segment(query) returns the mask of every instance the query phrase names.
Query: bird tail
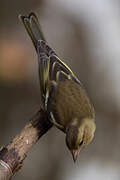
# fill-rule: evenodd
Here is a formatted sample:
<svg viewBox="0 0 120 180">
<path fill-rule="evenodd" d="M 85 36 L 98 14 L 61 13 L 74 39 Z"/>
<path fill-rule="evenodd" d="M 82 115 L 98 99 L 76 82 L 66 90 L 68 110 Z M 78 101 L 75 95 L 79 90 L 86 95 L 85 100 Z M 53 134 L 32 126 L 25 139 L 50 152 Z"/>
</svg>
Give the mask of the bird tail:
<svg viewBox="0 0 120 180">
<path fill-rule="evenodd" d="M 42 28 L 41 27 L 38 19 L 34 12 L 32 12 L 27 16 L 19 15 L 19 17 L 23 24 L 33 43 L 36 50 L 37 52 L 37 48 L 38 40 L 42 40 L 45 41 L 45 39 L 44 35 L 42 31 Z"/>
<path fill-rule="evenodd" d="M 49 66 L 50 60 L 46 53 L 44 49 L 45 47 L 44 48 L 45 39 L 42 31 L 41 28 L 39 21 L 36 15 L 32 12 L 27 16 L 20 15 L 19 17 L 21 20 L 24 26 L 32 41 L 36 50 L 38 55 L 39 73 L 40 88 L 41 92 L 41 97 L 44 108 L 46 108 L 46 106 L 49 94 L 49 89 L 48 85 L 49 77 Z"/>
<path fill-rule="evenodd" d="M 42 101 L 44 105 L 48 103 L 47 102 L 49 95 L 49 80 L 52 81 L 56 82 L 63 81 L 67 79 L 71 79 L 76 82 L 76 83 L 81 85 L 80 81 L 77 78 L 73 73 L 69 67 L 61 60 L 53 50 L 47 43 L 44 36 L 43 32 L 42 32 L 40 24 L 38 19 L 36 15 L 33 12 L 26 16 L 21 15 L 19 16 L 23 24 L 33 43 L 38 55 L 39 70 L 39 74 L 41 93 Z"/>
</svg>

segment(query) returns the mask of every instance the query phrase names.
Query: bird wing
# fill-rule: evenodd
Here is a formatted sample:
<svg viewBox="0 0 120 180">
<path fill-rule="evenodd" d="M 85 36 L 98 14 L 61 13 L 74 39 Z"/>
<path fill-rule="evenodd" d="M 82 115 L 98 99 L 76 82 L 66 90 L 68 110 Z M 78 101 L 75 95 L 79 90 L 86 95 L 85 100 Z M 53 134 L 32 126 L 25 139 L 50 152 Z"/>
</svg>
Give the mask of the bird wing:
<svg viewBox="0 0 120 180">
<path fill-rule="evenodd" d="M 37 49 L 38 58 L 39 70 L 39 76 L 40 84 L 41 96 L 44 107 L 45 109 L 46 107 L 49 94 L 49 71 L 50 59 L 46 54 L 41 47 L 41 45 L 39 41 L 38 40 Z"/>
<path fill-rule="evenodd" d="M 81 83 L 78 79 L 74 74 L 70 68 L 57 56 L 56 55 L 52 55 L 51 57 L 50 55 L 50 71 L 51 69 L 50 74 L 51 81 L 52 80 L 54 80 L 58 82 L 61 81 L 63 81 L 67 79 L 72 80 L 76 83 L 80 85 L 81 85 Z"/>
<path fill-rule="evenodd" d="M 40 86 L 41 92 L 41 96 L 44 107 L 46 103 L 49 95 L 49 85 L 51 81 L 53 83 L 51 84 L 56 84 L 61 81 L 63 81 L 67 79 L 71 79 L 72 80 L 76 83 L 81 86 L 82 85 L 81 83 L 73 73 L 69 67 L 64 63 L 47 43 L 46 41 L 43 33 L 38 19 L 36 15 L 32 12 L 27 16 L 23 16 L 21 15 L 19 16 L 23 24 L 33 43 L 38 55 L 39 73 Z"/>
<path fill-rule="evenodd" d="M 37 52 L 38 54 L 38 43 L 41 47 L 41 49 L 43 49 L 46 54 L 50 59 L 50 79 L 55 81 L 57 76 L 57 80 L 70 79 L 74 80 L 77 84 L 81 85 L 81 83 L 73 73 L 69 67 L 60 59 L 52 48 L 48 45 L 46 41 L 43 33 L 42 30 L 41 26 L 37 17 L 35 13 L 33 12 L 32 12 L 27 16 L 19 15 L 21 16 L 19 16 L 21 20 L 25 27 L 25 28 L 29 35 L 32 41 Z M 38 60 L 40 58 L 39 56 Z M 39 43 L 38 42 L 39 40 Z M 40 66 L 40 63 L 39 64 Z"/>
</svg>

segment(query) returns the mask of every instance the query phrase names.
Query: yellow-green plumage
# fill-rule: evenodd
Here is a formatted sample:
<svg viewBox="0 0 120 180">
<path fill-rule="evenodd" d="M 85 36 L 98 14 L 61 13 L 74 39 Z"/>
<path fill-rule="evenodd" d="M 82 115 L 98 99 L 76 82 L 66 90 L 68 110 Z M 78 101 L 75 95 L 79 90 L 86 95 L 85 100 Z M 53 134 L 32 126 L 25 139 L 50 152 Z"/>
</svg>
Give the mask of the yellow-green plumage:
<svg viewBox="0 0 120 180">
<path fill-rule="evenodd" d="M 61 130 L 66 133 L 66 144 L 68 148 L 71 152 L 73 156 L 74 161 L 76 160 L 79 153 L 81 149 L 85 147 L 92 141 L 96 127 L 95 122 L 95 115 L 93 106 L 90 101 L 82 84 L 81 83 L 71 70 L 56 54 L 47 44 L 43 34 L 37 17 L 34 13 L 31 13 L 27 16 L 20 16 L 21 19 L 33 43 L 38 55 L 39 71 L 40 86 L 41 94 L 41 99 L 43 104 L 43 108 L 47 111 L 51 121 L 55 126 Z"/>
<path fill-rule="evenodd" d="M 52 100 L 50 102 L 50 111 L 53 112 L 54 117 L 58 123 L 65 127 L 66 129 L 67 124 L 76 117 L 80 120 L 86 117 L 93 118 L 94 120 L 94 109 L 90 102 L 88 97 L 86 94 L 85 90 L 74 82 L 75 81 L 70 80 L 67 80 L 60 82 L 57 86 L 52 96 Z"/>
</svg>

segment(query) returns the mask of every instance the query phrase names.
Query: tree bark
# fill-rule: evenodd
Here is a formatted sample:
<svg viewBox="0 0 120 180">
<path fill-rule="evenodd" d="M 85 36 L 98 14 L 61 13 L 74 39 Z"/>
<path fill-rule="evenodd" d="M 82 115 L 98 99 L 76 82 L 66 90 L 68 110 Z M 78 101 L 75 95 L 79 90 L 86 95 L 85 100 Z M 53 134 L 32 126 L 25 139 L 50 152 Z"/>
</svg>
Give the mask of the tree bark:
<svg viewBox="0 0 120 180">
<path fill-rule="evenodd" d="M 22 167 L 22 165 L 27 153 L 34 144 L 38 141 L 40 137 L 46 133 L 52 126 L 52 124 L 48 118 L 48 117 L 47 113 L 43 110 L 41 109 L 40 111 L 36 113 L 30 121 L 16 137 L 6 146 L 0 149 L 0 180 L 9 180 L 13 175 L 15 173 Z"/>
</svg>

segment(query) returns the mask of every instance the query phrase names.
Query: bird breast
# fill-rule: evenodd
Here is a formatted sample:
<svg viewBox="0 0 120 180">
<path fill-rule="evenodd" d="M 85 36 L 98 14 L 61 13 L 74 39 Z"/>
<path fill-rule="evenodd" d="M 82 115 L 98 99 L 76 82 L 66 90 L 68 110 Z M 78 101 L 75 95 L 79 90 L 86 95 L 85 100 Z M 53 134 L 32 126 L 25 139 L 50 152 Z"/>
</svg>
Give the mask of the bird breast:
<svg viewBox="0 0 120 180">
<path fill-rule="evenodd" d="M 50 110 L 54 116 L 56 122 L 66 127 L 69 122 L 74 118 L 76 118 L 80 119 L 85 117 L 89 117 L 93 118 L 94 114 L 94 110 L 84 89 L 73 81 L 71 80 L 64 80 L 66 81 L 59 82 L 56 87 L 49 102 L 50 102 Z"/>
</svg>

